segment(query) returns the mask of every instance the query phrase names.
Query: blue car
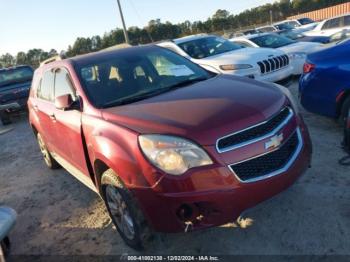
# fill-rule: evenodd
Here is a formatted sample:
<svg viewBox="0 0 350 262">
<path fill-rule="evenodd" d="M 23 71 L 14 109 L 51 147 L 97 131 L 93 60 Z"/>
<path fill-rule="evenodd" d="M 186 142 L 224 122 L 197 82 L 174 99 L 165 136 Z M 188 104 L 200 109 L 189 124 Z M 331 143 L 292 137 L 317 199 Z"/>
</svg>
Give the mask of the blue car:
<svg viewBox="0 0 350 262">
<path fill-rule="evenodd" d="M 344 124 L 350 108 L 350 40 L 345 40 L 332 47 L 309 55 L 304 66 L 304 73 L 300 79 L 299 88 L 301 103 L 306 110 L 322 115 L 334 118 L 339 118 L 341 124 Z"/>
</svg>

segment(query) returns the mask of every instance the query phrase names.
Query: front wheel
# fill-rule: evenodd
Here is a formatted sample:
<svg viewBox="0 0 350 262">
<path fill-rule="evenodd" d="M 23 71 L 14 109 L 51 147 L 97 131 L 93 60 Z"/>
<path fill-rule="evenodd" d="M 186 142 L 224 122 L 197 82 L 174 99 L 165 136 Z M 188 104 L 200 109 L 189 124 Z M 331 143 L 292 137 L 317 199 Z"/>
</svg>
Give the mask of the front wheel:
<svg viewBox="0 0 350 262">
<path fill-rule="evenodd" d="M 152 236 L 151 231 L 142 212 L 139 208 L 136 200 L 128 189 L 124 187 L 124 185 L 114 172 L 113 170 L 109 169 L 102 176 L 101 182 L 102 184 L 102 192 L 105 203 L 110 216 L 119 233 L 127 245 L 137 250 L 143 249 L 151 237 Z"/>
</svg>

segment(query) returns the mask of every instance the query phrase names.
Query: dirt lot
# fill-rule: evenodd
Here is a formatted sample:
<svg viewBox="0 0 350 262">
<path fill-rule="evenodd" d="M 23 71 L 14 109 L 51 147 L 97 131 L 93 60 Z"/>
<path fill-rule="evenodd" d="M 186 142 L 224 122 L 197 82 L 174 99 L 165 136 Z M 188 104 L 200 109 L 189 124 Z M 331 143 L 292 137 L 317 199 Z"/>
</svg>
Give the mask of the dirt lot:
<svg viewBox="0 0 350 262">
<path fill-rule="evenodd" d="M 289 190 L 245 213 L 243 221 L 225 226 L 187 234 L 165 235 L 158 237 L 147 252 L 149 254 L 258 254 L 350 254 L 350 167 L 341 167 L 337 161 L 345 154 L 340 150 L 341 131 L 334 121 L 302 111 L 310 130 L 314 146 L 313 167 Z M 76 255 L 85 254 L 102 255 L 137 254 L 125 245 L 111 224 L 104 206 L 99 197 L 63 170 L 51 171 L 46 168 L 25 117 L 16 120 L 13 131 L 0 135 L 0 204 L 10 205 L 18 211 L 18 222 L 11 235 L 13 246 L 12 253 L 24 255 L 34 254 L 41 255 Z M 296 93 L 296 83 L 290 88 Z"/>
</svg>

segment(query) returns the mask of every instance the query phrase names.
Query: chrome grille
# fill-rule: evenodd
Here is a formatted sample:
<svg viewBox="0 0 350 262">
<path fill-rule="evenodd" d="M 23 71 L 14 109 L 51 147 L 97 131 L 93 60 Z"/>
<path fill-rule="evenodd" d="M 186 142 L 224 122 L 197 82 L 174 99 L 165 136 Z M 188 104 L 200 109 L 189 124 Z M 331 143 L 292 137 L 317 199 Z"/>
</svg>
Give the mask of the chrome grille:
<svg viewBox="0 0 350 262">
<path fill-rule="evenodd" d="M 281 55 L 283 56 L 279 56 L 271 58 L 266 60 L 260 61 L 257 64 L 259 65 L 261 73 L 264 74 L 270 73 L 281 69 L 289 65 L 289 59 L 287 55 Z"/>
<path fill-rule="evenodd" d="M 248 128 L 244 130 L 240 131 L 234 133 L 218 139 L 216 147 L 219 153 L 221 153 L 236 149 L 256 142 L 260 141 L 273 135 L 277 132 L 284 126 L 285 126 L 294 115 L 292 109 L 288 107 L 285 107 L 278 113 L 272 117 L 268 120 Z"/>
<path fill-rule="evenodd" d="M 229 168 L 235 175 L 240 181 L 244 183 L 255 182 L 275 176 L 287 171 L 296 159 L 301 151 L 303 145 L 302 138 L 301 134 L 298 128 L 279 148 L 274 151 L 265 154 L 237 163 L 230 165 Z"/>
</svg>

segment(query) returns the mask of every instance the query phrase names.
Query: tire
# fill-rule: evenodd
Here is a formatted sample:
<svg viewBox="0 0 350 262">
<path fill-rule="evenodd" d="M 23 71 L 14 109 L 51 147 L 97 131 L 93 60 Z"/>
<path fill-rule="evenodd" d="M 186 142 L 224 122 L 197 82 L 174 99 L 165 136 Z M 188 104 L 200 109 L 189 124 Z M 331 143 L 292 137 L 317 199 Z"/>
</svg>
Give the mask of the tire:
<svg viewBox="0 0 350 262">
<path fill-rule="evenodd" d="M 350 96 L 348 96 L 345 100 L 342 105 L 338 122 L 342 127 L 346 127 L 345 126 L 349 112 L 350 108 Z"/>
<path fill-rule="evenodd" d="M 103 198 L 109 214 L 120 235 L 128 246 L 136 250 L 143 250 L 148 242 L 149 242 L 153 234 L 140 208 L 139 208 L 136 200 L 129 190 L 125 187 L 120 179 L 113 170 L 109 169 L 103 173 L 101 180 Z"/>
<path fill-rule="evenodd" d="M 11 124 L 12 122 L 10 118 L 8 113 L 4 111 L 1 111 L 0 113 L 0 117 L 1 121 L 4 126 L 7 125 Z"/>
<path fill-rule="evenodd" d="M 52 169 L 56 169 L 60 168 L 60 166 L 58 162 L 54 159 L 48 150 L 46 145 L 40 133 L 37 134 L 37 139 L 39 147 L 44 159 L 44 161 L 48 168 Z"/>
<path fill-rule="evenodd" d="M 10 247 L 11 247 L 9 238 L 8 237 L 4 237 L 6 238 L 4 239 L 0 242 L 0 262 L 1 260 L 1 256 L 6 257 L 9 255 L 10 251 Z"/>
</svg>

